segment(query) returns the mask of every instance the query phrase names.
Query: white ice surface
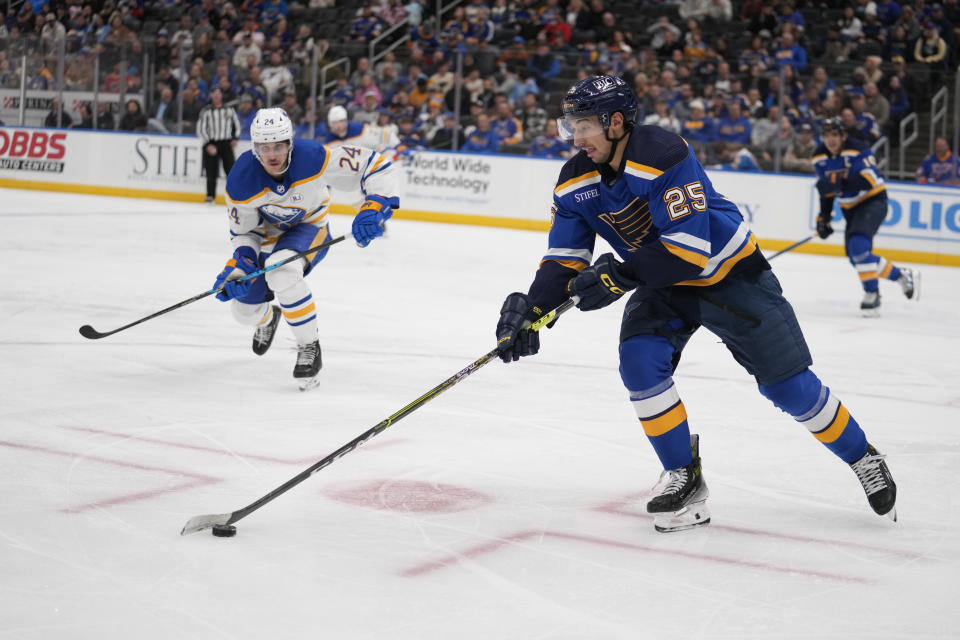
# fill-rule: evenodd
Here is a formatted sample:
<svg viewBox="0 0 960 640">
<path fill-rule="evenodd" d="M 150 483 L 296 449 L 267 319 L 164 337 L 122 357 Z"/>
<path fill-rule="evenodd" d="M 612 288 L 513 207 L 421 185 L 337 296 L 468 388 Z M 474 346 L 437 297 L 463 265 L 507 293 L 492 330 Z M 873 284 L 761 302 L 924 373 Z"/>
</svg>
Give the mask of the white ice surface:
<svg viewBox="0 0 960 640">
<path fill-rule="evenodd" d="M 499 305 L 507 292 L 526 289 L 545 245 L 545 234 L 393 220 L 387 237 L 362 250 L 345 241 L 309 277 L 319 307 L 324 366 L 320 388 L 300 394 L 291 377 L 295 346 L 285 326 L 269 354 L 259 359 L 250 352 L 250 330 L 235 324 L 226 305 L 209 298 L 97 342 L 79 337 L 79 325 L 109 330 L 207 290 L 229 253 L 222 207 L 0 190 L 3 254 L 0 288 L 0 639 L 384 638 L 545 639 L 695 638 L 754 639 L 957 638 L 960 529 L 956 479 L 960 468 L 960 269 L 924 266 L 922 299 L 908 303 L 892 283 L 882 283 L 883 317 L 859 317 L 859 283 L 843 259 L 786 253 L 772 263 L 800 318 L 820 377 L 840 396 L 887 459 L 899 485 L 898 524 L 872 514 L 853 473 L 794 422 L 770 405 L 715 338 L 703 330 L 690 342 L 675 378 L 701 443 L 713 524 L 671 536 L 656 533 L 642 507 L 660 468 L 625 396 L 616 368 L 620 307 L 587 314 L 573 310 L 543 336 L 542 354 L 513 365 L 492 363 L 240 523 L 234 539 L 178 534 L 192 515 L 233 511 L 249 504 L 442 382 L 491 349 Z M 333 217 L 334 234 L 348 230 L 348 218 Z"/>
</svg>

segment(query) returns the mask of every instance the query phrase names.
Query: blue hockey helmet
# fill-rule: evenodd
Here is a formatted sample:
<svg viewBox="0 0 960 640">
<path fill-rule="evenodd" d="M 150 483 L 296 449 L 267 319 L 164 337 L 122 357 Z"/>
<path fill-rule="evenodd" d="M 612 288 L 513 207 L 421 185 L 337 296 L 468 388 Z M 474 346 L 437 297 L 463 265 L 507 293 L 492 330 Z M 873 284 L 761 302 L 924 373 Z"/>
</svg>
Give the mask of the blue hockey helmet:
<svg viewBox="0 0 960 640">
<path fill-rule="evenodd" d="M 610 115 L 619 111 L 624 117 L 625 129 L 629 130 L 636 122 L 638 107 L 638 100 L 634 91 L 625 81 L 618 77 L 604 75 L 602 76 L 592 76 L 578 82 L 568 91 L 562 102 L 563 117 L 557 120 L 560 137 L 564 139 L 572 139 L 574 135 L 574 120 L 596 115 L 604 132 L 610 127 Z"/>
<path fill-rule="evenodd" d="M 846 135 L 847 131 L 842 119 L 840 116 L 835 116 L 824 119 L 821 125 L 821 129 L 822 133 L 834 132 Z"/>
</svg>

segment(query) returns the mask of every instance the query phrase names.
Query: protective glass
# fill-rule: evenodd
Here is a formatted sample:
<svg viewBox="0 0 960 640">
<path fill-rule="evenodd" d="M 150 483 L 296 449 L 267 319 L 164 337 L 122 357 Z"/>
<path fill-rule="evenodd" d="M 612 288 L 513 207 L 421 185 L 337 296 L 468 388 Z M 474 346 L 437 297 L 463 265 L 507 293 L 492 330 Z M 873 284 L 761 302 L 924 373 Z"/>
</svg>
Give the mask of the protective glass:
<svg viewBox="0 0 960 640">
<path fill-rule="evenodd" d="M 597 116 L 574 116 L 572 117 L 561 117 L 556 120 L 559 136 L 562 140 L 572 140 L 575 138 L 587 138 L 603 134 L 603 129 Z"/>
</svg>

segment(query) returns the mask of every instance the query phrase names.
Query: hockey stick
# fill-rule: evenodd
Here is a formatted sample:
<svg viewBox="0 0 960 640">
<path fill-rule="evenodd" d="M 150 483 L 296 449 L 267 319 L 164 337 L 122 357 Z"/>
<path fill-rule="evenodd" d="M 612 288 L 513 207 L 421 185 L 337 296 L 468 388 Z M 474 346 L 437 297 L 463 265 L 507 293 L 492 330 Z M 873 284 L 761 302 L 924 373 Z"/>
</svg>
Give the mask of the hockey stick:
<svg viewBox="0 0 960 640">
<path fill-rule="evenodd" d="M 380 433 L 481 368 L 497 357 L 498 349 L 493 349 L 477 360 L 376 425 L 278 487 L 249 505 L 230 513 L 202 515 L 191 518 L 183 527 L 181 536 L 217 526 L 230 525 L 249 515 L 294 487 Z M 569 299 L 556 309 L 547 313 L 530 325 L 531 330 L 538 331 L 545 326 L 551 327 L 557 318 L 576 304 L 573 299 Z"/>
<path fill-rule="evenodd" d="M 804 244 L 817 237 L 817 234 L 813 234 L 781 250 L 766 258 L 768 261 L 773 259 L 783 254 L 793 250 Z"/>
<path fill-rule="evenodd" d="M 89 325 L 84 325 L 78 330 L 83 337 L 91 340 L 103 338 L 119 332 L 182 307 L 224 290 L 222 286 L 220 289 L 213 289 L 209 290 L 145 317 L 111 331 L 99 332 Z M 273 270 L 316 252 L 324 249 L 344 240 L 350 233 L 329 240 L 317 246 L 292 256 L 277 263 L 236 280 L 241 282 L 251 280 Z"/>
</svg>

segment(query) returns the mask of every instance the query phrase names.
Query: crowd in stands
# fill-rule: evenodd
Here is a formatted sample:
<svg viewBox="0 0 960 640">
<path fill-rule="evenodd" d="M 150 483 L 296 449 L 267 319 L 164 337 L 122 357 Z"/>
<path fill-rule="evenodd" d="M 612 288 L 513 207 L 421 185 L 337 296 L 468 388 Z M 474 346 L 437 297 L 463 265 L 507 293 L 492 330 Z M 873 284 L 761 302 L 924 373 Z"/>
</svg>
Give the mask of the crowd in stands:
<svg viewBox="0 0 960 640">
<path fill-rule="evenodd" d="M 618 74 L 634 86 L 640 99 L 639 122 L 665 127 L 684 136 L 707 166 L 810 172 L 821 120 L 841 115 L 850 135 L 872 142 L 889 135 L 895 145 L 901 119 L 929 97 L 959 63 L 960 1 L 768 0 L 465 0 L 436 19 L 434 0 L 47 0 L 22 0 L 0 25 L 0 87 L 16 86 L 19 76 L 17 38 L 31 34 L 44 45 L 31 51 L 28 89 L 51 89 L 57 62 L 55 44 L 64 43 L 66 89 L 90 90 L 94 83 L 92 59 L 101 53 L 99 90 L 133 96 L 116 115 L 101 105 L 84 109 L 78 122 L 60 121 L 61 126 L 179 132 L 191 133 L 213 86 L 221 89 L 226 103 L 234 105 L 246 132 L 257 107 L 282 105 L 296 124 L 299 136 L 322 138 L 329 135 L 324 115 L 331 106 L 345 106 L 351 120 L 394 129 L 404 149 L 459 149 L 481 153 L 503 152 L 567 158 L 574 149 L 558 137 L 555 122 L 563 92 L 577 79 L 594 74 Z M 317 69 L 347 56 L 350 72 L 334 66 L 327 78 L 336 80 L 316 105 L 310 100 L 315 56 Z M 394 50 L 370 60 L 369 42 L 385 33 L 383 46 L 403 39 Z M 124 51 L 122 59 L 103 58 L 104 51 Z M 153 69 L 137 69 L 146 52 Z M 57 124 L 55 104 L 46 124 Z M 456 83 L 458 62 L 462 69 L 462 83 Z"/>
</svg>

